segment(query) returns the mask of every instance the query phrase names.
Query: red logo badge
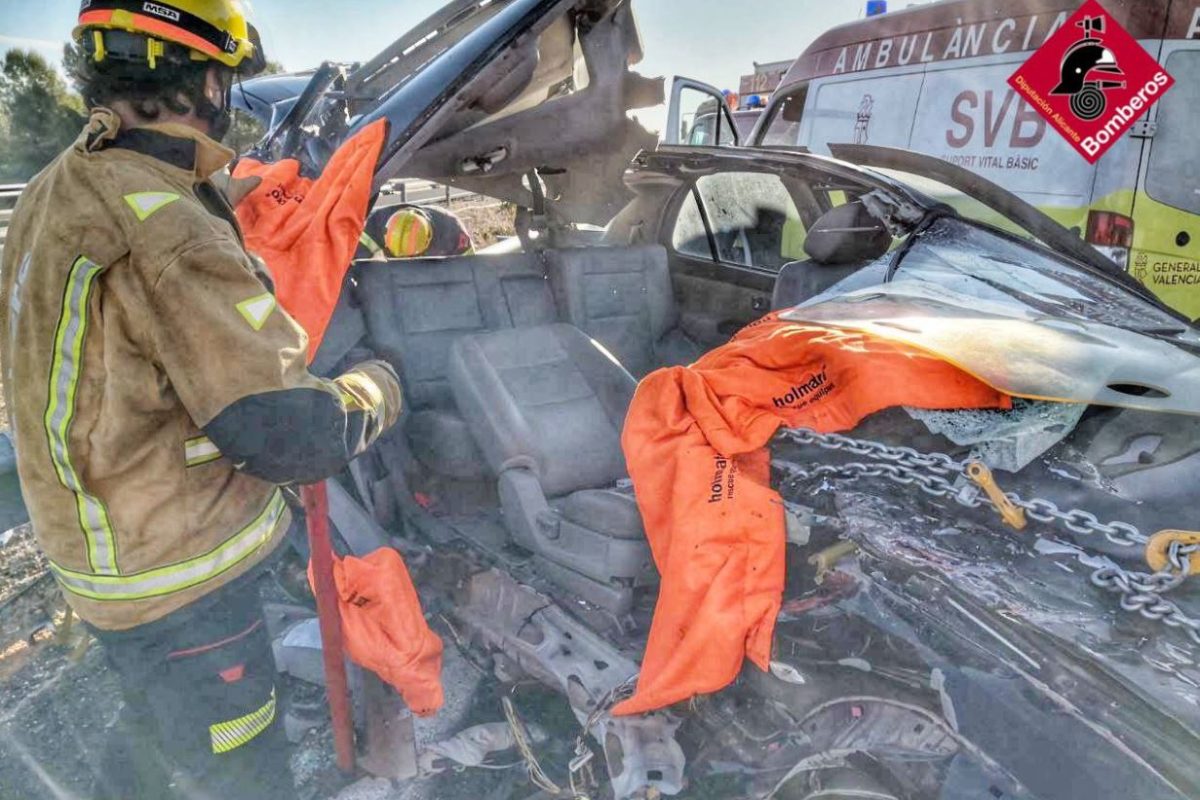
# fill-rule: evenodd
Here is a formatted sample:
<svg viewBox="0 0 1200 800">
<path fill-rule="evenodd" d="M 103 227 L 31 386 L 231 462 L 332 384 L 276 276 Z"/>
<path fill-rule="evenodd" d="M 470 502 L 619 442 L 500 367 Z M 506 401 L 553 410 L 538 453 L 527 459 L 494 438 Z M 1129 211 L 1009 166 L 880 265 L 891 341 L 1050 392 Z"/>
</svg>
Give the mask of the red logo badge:
<svg viewBox="0 0 1200 800">
<path fill-rule="evenodd" d="M 1094 163 L 1174 84 L 1174 80 L 1152 56 L 1094 0 L 1088 0 L 1009 80 L 1009 84 L 1049 121 L 1090 163 Z"/>
</svg>

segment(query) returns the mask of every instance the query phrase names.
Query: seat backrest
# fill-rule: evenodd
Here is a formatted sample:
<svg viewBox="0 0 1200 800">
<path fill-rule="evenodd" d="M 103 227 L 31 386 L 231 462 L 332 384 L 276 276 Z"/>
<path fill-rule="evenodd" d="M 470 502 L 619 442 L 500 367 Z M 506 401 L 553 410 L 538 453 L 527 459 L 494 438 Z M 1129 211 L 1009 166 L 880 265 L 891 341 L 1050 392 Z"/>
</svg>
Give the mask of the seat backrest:
<svg viewBox="0 0 1200 800">
<path fill-rule="evenodd" d="M 460 337 L 451 348 L 450 379 L 457 404 L 492 471 L 498 475 L 512 467 L 532 469 L 547 497 L 556 497 L 580 490 L 606 487 L 626 475 L 619 434 L 636 386 L 634 378 L 577 329 L 564 323 Z"/>
<path fill-rule="evenodd" d="M 582 248 L 546 251 L 547 266 L 562 318 L 598 341 L 618 358 L 634 376 L 643 377 L 664 362 L 656 352 L 656 344 L 678 324 L 678 312 L 672 288 L 665 247 L 651 246 Z"/>
<path fill-rule="evenodd" d="M 453 401 L 446 376 L 452 342 L 466 334 L 553 323 L 557 318 L 555 303 L 542 263 L 536 255 L 510 254 L 504 255 L 360 262 L 358 296 L 366 321 L 368 345 L 381 357 L 393 364 L 401 375 L 408 403 L 413 408 L 453 408 Z"/>
<path fill-rule="evenodd" d="M 863 268 L 861 264 L 837 265 L 823 265 L 811 260 L 789 262 L 778 273 L 772 297 L 772 310 L 788 309 L 810 300 Z"/>
<path fill-rule="evenodd" d="M 804 243 L 804 250 L 811 260 L 825 266 L 866 263 L 884 255 L 892 245 L 893 238 L 884 222 L 872 214 L 862 200 L 855 200 L 833 208 L 821 216 L 808 231 Z"/>
</svg>

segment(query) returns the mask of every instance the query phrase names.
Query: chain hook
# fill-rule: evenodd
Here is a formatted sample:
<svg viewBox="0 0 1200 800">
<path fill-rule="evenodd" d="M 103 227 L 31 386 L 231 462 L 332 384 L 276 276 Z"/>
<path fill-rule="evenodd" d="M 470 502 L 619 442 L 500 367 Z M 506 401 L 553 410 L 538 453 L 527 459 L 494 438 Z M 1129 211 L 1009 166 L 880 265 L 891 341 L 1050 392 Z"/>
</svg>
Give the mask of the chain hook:
<svg viewBox="0 0 1200 800">
<path fill-rule="evenodd" d="M 1151 537 L 1146 545 L 1145 555 L 1147 564 L 1157 573 L 1171 571 L 1184 577 L 1192 575 L 1197 571 L 1190 556 L 1200 549 L 1200 532 L 1176 530 L 1163 530 Z"/>
</svg>

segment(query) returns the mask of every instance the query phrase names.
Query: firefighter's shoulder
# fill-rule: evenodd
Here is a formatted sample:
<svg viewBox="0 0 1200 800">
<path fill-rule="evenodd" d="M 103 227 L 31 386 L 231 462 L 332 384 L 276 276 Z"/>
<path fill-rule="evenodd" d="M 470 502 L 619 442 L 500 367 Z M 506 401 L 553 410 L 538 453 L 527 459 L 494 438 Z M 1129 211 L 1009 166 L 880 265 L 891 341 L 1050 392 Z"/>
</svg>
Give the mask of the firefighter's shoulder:
<svg viewBox="0 0 1200 800">
<path fill-rule="evenodd" d="M 237 224 L 232 211 L 214 186 L 207 181 L 197 182 L 190 176 L 174 176 L 156 164 L 121 158 L 104 165 L 97 170 L 98 186 L 104 203 L 116 226 L 121 229 L 133 264 L 152 270 L 163 269 L 185 251 L 208 242 L 238 246 Z"/>
</svg>

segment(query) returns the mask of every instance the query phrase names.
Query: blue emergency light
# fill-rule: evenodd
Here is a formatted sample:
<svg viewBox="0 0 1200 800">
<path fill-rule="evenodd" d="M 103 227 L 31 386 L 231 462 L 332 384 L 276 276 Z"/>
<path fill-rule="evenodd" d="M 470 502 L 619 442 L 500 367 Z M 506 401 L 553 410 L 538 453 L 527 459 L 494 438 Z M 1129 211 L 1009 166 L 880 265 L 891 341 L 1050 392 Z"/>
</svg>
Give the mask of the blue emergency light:
<svg viewBox="0 0 1200 800">
<path fill-rule="evenodd" d="M 888 13 L 887 12 L 887 0 L 867 0 L 866 7 L 866 16 L 871 17 Z"/>
</svg>

